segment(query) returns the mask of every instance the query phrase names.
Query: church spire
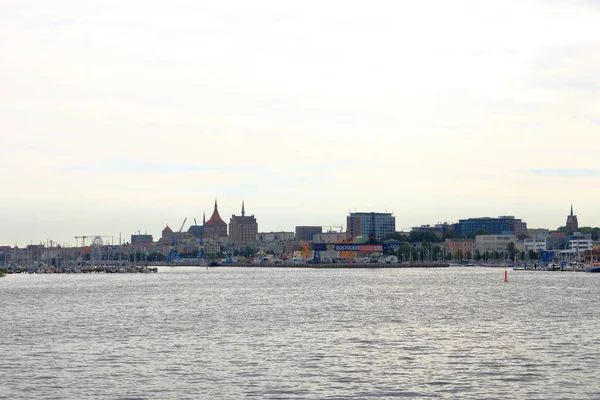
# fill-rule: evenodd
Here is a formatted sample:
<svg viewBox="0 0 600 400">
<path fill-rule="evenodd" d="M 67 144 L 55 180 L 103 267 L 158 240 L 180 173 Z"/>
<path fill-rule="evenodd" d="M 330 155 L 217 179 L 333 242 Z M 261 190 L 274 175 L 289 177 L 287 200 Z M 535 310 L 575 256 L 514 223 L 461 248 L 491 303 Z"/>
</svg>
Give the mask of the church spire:
<svg viewBox="0 0 600 400">
<path fill-rule="evenodd" d="M 216 212 L 217 208 L 217 198 L 215 198 L 214 209 Z"/>
<path fill-rule="evenodd" d="M 573 212 L 573 205 L 571 201 L 571 206 L 570 215 L 573 216 L 574 215 Z"/>
<path fill-rule="evenodd" d="M 242 208 L 241 215 L 244 216 L 245 216 L 245 214 L 244 201 L 242 201 Z"/>
<path fill-rule="evenodd" d="M 205 212 L 203 212 L 203 225 L 206 224 Z"/>
</svg>

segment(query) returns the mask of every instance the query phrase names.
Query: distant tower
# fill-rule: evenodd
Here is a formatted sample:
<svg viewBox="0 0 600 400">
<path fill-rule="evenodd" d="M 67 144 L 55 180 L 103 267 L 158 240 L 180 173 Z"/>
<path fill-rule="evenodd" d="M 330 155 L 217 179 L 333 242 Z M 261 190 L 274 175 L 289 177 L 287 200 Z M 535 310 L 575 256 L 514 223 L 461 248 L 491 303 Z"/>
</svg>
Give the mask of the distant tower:
<svg viewBox="0 0 600 400">
<path fill-rule="evenodd" d="M 567 231 L 570 232 L 574 232 L 578 230 L 578 220 L 576 215 L 574 215 L 573 210 L 573 206 L 571 202 L 571 206 L 570 215 L 567 216 L 566 227 Z"/>
<path fill-rule="evenodd" d="M 258 224 L 254 215 L 249 216 L 245 216 L 245 204 L 242 202 L 241 216 L 232 215 L 229 224 L 229 236 L 232 243 L 236 244 L 252 242 L 256 240 L 256 236 L 258 232 Z"/>
<path fill-rule="evenodd" d="M 217 201 L 215 198 L 214 209 L 210 219 L 203 224 L 204 228 L 204 237 L 210 237 L 215 238 L 227 236 L 227 225 L 221 218 L 218 211 Z"/>
</svg>

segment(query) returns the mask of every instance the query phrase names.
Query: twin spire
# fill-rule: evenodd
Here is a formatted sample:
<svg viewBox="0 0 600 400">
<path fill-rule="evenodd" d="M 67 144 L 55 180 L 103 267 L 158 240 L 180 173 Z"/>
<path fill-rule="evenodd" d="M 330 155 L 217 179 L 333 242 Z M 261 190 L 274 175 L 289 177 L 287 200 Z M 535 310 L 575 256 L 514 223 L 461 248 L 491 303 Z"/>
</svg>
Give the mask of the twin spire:
<svg viewBox="0 0 600 400">
<path fill-rule="evenodd" d="M 213 215 L 215 215 L 216 212 L 218 216 L 218 207 L 217 198 L 215 198 Z M 245 205 L 244 201 L 242 201 L 242 205 L 241 214 L 243 216 L 245 216 Z M 203 213 L 203 225 L 207 224 L 206 223 L 206 215 L 204 211 Z M 211 216 L 211 220 L 213 219 Z"/>
</svg>

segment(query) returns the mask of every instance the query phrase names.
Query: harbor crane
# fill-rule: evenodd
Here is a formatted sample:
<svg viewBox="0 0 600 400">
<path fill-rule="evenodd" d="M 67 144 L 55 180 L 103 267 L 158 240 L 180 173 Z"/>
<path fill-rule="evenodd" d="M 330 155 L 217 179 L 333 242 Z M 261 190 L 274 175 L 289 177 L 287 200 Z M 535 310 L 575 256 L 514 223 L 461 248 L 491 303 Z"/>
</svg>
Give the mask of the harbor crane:
<svg viewBox="0 0 600 400">
<path fill-rule="evenodd" d="M 77 241 L 78 239 L 82 239 L 82 246 L 80 247 L 85 247 L 85 240 L 86 240 L 88 236 L 75 236 L 76 242 L 76 247 L 78 247 L 78 243 Z"/>
<path fill-rule="evenodd" d="M 183 222 L 178 232 L 173 232 L 171 245 L 170 250 L 167 257 L 167 261 L 169 262 L 173 262 L 174 260 L 178 260 L 180 259 L 177 248 L 180 235 L 187 220 L 187 216 Z"/>
</svg>

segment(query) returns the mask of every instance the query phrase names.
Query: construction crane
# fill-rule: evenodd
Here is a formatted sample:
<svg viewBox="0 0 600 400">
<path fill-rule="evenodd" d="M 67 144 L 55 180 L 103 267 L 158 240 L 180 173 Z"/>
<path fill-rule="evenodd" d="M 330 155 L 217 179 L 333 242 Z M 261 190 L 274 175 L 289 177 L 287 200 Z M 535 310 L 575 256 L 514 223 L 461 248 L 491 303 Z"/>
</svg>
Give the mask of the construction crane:
<svg viewBox="0 0 600 400">
<path fill-rule="evenodd" d="M 170 245 L 170 250 L 167 257 L 167 261 L 169 262 L 173 262 L 174 260 L 178 260 L 180 259 L 177 248 L 178 244 L 178 241 L 184 226 L 187 220 L 187 216 L 183 222 L 178 232 L 177 233 L 173 232 L 171 246 Z"/>
<path fill-rule="evenodd" d="M 88 236 L 75 236 L 76 242 L 76 248 L 77 246 L 77 241 L 78 239 L 82 239 L 82 243 L 81 247 L 85 247 L 85 240 L 86 240 Z"/>
</svg>

